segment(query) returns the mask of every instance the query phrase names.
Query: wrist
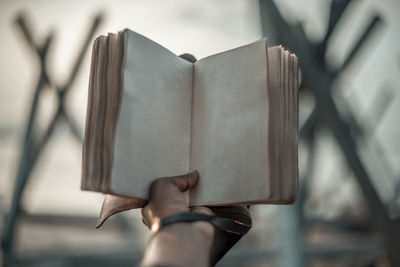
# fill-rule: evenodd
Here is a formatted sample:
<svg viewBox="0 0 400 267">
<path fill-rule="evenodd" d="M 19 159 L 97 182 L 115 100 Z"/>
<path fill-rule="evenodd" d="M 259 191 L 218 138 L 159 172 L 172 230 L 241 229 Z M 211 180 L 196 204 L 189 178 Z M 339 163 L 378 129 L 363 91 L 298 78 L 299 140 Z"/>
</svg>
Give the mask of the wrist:
<svg viewBox="0 0 400 267">
<path fill-rule="evenodd" d="M 158 232 L 168 232 L 178 236 L 182 236 L 184 238 L 190 236 L 202 241 L 211 246 L 212 241 L 214 236 L 214 227 L 211 223 L 203 221 L 197 221 L 195 222 L 179 222 L 167 225 L 161 228 Z"/>
<path fill-rule="evenodd" d="M 213 221 L 215 217 L 208 214 L 204 214 L 203 212 L 181 212 L 166 217 L 160 220 L 160 219 L 156 220 L 153 224 L 151 228 L 153 232 L 157 232 L 164 228 L 169 227 L 166 229 L 176 229 L 177 227 L 171 227 L 174 225 L 178 225 L 178 227 L 190 232 L 191 235 L 195 235 L 199 238 L 204 239 L 207 241 L 212 241 L 214 236 L 214 228 Z"/>
</svg>

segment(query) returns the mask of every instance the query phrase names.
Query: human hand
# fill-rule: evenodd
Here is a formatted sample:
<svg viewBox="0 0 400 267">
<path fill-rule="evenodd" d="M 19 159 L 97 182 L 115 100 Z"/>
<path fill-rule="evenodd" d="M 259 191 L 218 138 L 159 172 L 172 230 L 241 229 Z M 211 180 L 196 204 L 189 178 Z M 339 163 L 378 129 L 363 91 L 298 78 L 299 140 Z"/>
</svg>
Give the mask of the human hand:
<svg viewBox="0 0 400 267">
<path fill-rule="evenodd" d="M 197 221 L 189 223 L 179 222 L 167 225 L 160 229 L 160 223 L 162 219 L 175 214 L 189 211 L 203 213 L 209 215 L 213 214 L 211 210 L 205 207 L 189 207 L 184 192 L 194 187 L 200 177 L 196 171 L 185 175 L 173 177 L 161 178 L 154 181 L 151 185 L 149 195 L 149 202 L 142 210 L 142 221 L 153 231 L 158 233 L 153 236 L 146 249 L 142 262 L 142 266 L 170 265 L 177 266 L 208 266 L 210 261 L 210 251 L 214 234 L 214 228 L 209 222 L 201 221 Z"/>
<path fill-rule="evenodd" d="M 192 211 L 209 215 L 213 215 L 213 212 L 207 207 L 200 206 L 189 208 L 184 192 L 194 187 L 199 179 L 199 175 L 197 171 L 185 175 L 173 177 L 160 178 L 154 181 L 150 187 L 149 202 L 142 210 L 142 219 L 145 225 L 147 225 L 151 230 L 155 232 L 159 229 L 160 221 L 164 218 L 177 213 Z M 209 223 L 203 222 L 196 222 L 192 224 L 206 230 L 208 235 L 212 235 L 213 229 Z"/>
</svg>

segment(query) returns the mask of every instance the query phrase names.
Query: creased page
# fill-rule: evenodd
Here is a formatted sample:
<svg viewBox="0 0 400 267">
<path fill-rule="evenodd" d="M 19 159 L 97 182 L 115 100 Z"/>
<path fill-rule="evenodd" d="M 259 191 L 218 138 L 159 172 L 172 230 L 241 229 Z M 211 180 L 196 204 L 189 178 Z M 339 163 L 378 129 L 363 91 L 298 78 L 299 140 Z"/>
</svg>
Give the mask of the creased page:
<svg viewBox="0 0 400 267">
<path fill-rule="evenodd" d="M 191 113 L 192 79 L 193 65 L 152 41 L 131 31 L 126 31 L 126 39 L 125 66 L 123 80 L 123 95 L 116 135 L 114 154 L 114 164 L 112 172 L 111 187 L 113 193 L 146 199 L 148 196 L 149 186 L 154 179 L 161 177 L 181 175 L 187 172 L 189 168 Z"/>
<path fill-rule="evenodd" d="M 232 50 L 203 59 L 195 63 L 194 74 L 192 134 L 191 155 L 191 168 L 199 171 L 200 179 L 197 185 L 191 192 L 191 204 L 216 204 L 251 202 L 266 200 L 269 195 L 268 138 L 268 104 L 266 39 Z"/>
</svg>

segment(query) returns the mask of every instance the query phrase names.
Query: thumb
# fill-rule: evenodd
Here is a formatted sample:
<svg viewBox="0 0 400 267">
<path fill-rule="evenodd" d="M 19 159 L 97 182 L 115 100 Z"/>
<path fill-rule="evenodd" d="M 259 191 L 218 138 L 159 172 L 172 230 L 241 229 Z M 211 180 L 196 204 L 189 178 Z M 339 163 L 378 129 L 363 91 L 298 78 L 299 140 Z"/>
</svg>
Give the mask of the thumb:
<svg viewBox="0 0 400 267">
<path fill-rule="evenodd" d="M 183 192 L 195 186 L 199 178 L 199 174 L 197 171 L 193 171 L 193 172 L 183 175 L 174 177 L 166 178 L 168 179 L 176 186 L 177 186 L 180 191 Z"/>
</svg>

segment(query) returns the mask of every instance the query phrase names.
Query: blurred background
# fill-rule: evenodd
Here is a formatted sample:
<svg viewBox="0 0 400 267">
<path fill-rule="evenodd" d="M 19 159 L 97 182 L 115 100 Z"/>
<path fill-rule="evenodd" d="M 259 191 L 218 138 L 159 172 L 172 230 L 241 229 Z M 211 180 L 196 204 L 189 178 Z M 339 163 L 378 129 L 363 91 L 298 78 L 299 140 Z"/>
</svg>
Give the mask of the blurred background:
<svg viewBox="0 0 400 267">
<path fill-rule="evenodd" d="M 139 262 L 149 235 L 141 221 L 139 211 L 124 212 L 111 218 L 99 231 L 94 228 L 103 198 L 101 194 L 80 191 L 81 145 L 85 122 L 91 43 L 98 35 L 130 28 L 158 42 L 178 55 L 187 52 L 200 58 L 255 41 L 266 36 L 270 45 L 281 44 L 300 58 L 302 82 L 300 96 L 300 138 L 299 151 L 301 188 L 298 203 L 293 206 L 264 205 L 251 207 L 254 223 L 253 230 L 238 243 L 219 264 L 219 266 L 400 266 L 400 45 L 400 2 L 396 0 L 369 0 L 247 1 L 243 0 L 199 1 L 172 0 L 156 1 L 111 1 L 99 0 L 73 1 L 27 0 L 9 1 L 1 0 L 0 5 L 0 161 L 0 216 L 1 243 L 0 262 L 5 266 L 130 266 Z"/>
</svg>

